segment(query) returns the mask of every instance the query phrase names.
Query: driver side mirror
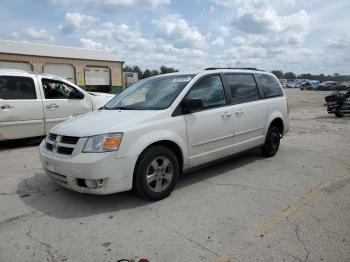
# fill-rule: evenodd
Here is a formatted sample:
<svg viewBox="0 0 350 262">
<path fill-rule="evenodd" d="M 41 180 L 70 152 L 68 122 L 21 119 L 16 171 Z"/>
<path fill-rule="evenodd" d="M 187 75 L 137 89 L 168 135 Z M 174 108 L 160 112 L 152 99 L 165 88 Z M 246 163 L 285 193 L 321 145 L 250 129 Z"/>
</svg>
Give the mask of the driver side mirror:
<svg viewBox="0 0 350 262">
<path fill-rule="evenodd" d="M 183 101 L 182 101 L 181 105 L 184 112 L 185 113 L 191 113 L 191 112 L 199 110 L 203 108 L 203 103 L 202 99 L 196 98 L 194 99 L 186 99 Z"/>
<path fill-rule="evenodd" d="M 83 99 L 84 97 L 84 95 L 80 92 L 76 90 L 74 90 L 70 92 L 68 98 L 71 99 Z"/>
</svg>

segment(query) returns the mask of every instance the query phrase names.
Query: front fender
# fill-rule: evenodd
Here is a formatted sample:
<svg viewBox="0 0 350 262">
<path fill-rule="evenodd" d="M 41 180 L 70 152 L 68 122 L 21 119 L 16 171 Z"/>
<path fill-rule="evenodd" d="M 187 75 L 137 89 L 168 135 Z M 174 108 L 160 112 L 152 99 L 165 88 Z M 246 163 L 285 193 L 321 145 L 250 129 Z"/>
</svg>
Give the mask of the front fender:
<svg viewBox="0 0 350 262">
<path fill-rule="evenodd" d="M 122 156 L 139 156 L 146 148 L 155 143 L 162 141 L 170 141 L 178 145 L 182 153 L 183 157 L 184 167 L 188 167 L 188 154 L 186 132 L 184 137 L 177 133 L 170 130 L 165 129 L 162 129 L 154 131 L 154 130 L 139 136 L 128 136 L 126 143 L 130 145 L 129 147 L 123 149 Z"/>
</svg>

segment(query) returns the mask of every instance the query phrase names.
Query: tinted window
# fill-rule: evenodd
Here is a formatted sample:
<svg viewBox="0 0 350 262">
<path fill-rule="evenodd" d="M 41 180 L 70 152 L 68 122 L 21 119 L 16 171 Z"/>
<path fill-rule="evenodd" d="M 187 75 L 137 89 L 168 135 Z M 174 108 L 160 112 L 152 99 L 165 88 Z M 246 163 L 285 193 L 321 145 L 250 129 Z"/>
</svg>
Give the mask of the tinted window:
<svg viewBox="0 0 350 262">
<path fill-rule="evenodd" d="M 281 96 L 283 95 L 283 93 L 279 84 L 275 78 L 269 75 L 261 74 L 256 74 L 255 77 L 257 82 L 259 86 L 262 90 L 265 98 Z"/>
<path fill-rule="evenodd" d="M 68 99 L 71 92 L 75 91 L 80 92 L 73 87 L 63 82 L 47 79 L 42 79 L 42 83 L 44 91 L 45 98 L 48 99 Z"/>
<path fill-rule="evenodd" d="M 36 94 L 35 87 L 33 79 L 29 77 L 7 76 L 0 76 L 0 99 L 4 99 L 8 100 L 11 99 L 15 100 L 20 99 L 18 100 L 31 99 L 36 99 Z"/>
<path fill-rule="evenodd" d="M 259 96 L 258 89 L 255 82 L 254 77 L 251 75 L 246 74 L 242 75 L 236 74 L 227 74 L 225 76 L 231 92 L 232 100 L 233 103 L 241 103 L 259 100 Z"/>
<path fill-rule="evenodd" d="M 187 96 L 188 99 L 195 99 L 197 98 L 202 99 L 204 108 L 214 107 L 227 104 L 226 103 L 226 98 L 225 100 L 224 90 L 221 79 L 219 75 L 213 75 L 202 78 L 198 81 L 191 89 Z"/>
</svg>

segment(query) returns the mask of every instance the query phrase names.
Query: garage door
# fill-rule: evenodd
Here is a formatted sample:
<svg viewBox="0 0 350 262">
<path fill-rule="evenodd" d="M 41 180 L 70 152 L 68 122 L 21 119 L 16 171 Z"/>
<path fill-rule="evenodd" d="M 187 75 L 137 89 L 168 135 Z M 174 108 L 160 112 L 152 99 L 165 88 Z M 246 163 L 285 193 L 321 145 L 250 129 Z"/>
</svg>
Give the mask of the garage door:
<svg viewBox="0 0 350 262">
<path fill-rule="evenodd" d="M 45 64 L 43 67 L 43 72 L 45 73 L 54 75 L 59 76 L 65 79 L 71 81 L 69 82 L 75 83 L 75 71 L 73 66 L 69 64 Z"/>
<path fill-rule="evenodd" d="M 32 71 L 32 65 L 30 63 L 24 62 L 14 62 L 4 61 L 0 61 L 0 68 L 7 69 L 18 69 L 28 71 Z"/>
<path fill-rule="evenodd" d="M 109 68 L 103 67 L 86 67 L 85 70 L 85 85 L 101 86 L 106 85 L 110 86 L 111 82 L 110 76 L 110 72 Z"/>
</svg>

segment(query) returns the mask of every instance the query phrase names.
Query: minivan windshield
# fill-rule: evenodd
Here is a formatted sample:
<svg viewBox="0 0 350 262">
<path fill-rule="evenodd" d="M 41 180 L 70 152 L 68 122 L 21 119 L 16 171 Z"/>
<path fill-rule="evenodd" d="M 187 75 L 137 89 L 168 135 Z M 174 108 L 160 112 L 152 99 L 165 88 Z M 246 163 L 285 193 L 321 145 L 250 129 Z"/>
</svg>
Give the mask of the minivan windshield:
<svg viewBox="0 0 350 262">
<path fill-rule="evenodd" d="M 120 94 L 116 96 L 103 107 L 103 109 L 110 110 L 160 110 L 169 107 L 184 88 L 195 75 L 177 75 L 153 77 L 142 80 L 130 86 Z"/>
</svg>

